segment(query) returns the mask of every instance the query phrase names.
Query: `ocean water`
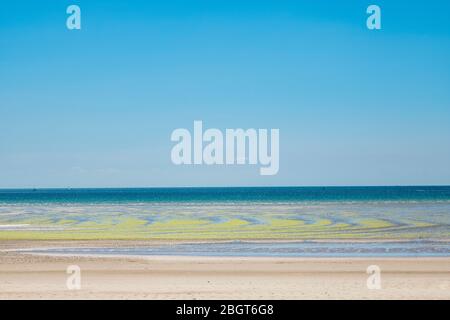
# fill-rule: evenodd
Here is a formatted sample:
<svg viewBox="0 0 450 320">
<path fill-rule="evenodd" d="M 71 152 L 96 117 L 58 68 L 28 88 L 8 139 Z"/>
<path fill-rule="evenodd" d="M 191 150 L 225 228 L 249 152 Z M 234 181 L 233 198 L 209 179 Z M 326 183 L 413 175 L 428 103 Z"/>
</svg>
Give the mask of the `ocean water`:
<svg viewBox="0 0 450 320">
<path fill-rule="evenodd" d="M 23 252 L 52 255 L 89 256 L 175 256 L 210 256 L 233 257 L 444 257 L 449 256 L 450 243 L 446 242 L 419 241 L 395 242 L 316 242 L 312 241 L 296 242 L 253 242 L 233 241 L 231 242 L 209 243 L 188 243 L 172 245 L 159 245 L 139 247 L 98 247 L 52 248 L 21 250 Z"/>
<path fill-rule="evenodd" d="M 371 240 L 436 241 L 448 241 L 450 237 L 450 186 L 425 187 L 275 187 L 253 188 L 163 188 L 141 189 L 58 189 L 0 190 L 0 239 L 66 239 L 70 240 L 111 239 L 214 240 L 234 241 L 239 240 L 347 240 L 353 242 L 357 240 Z"/>
<path fill-rule="evenodd" d="M 121 203 L 184 202 L 317 202 L 382 201 L 450 201 L 450 186 L 394 186 L 390 187 L 255 187 L 203 188 L 133 188 L 89 189 L 0 189 L 0 204 L 11 203 Z"/>
</svg>

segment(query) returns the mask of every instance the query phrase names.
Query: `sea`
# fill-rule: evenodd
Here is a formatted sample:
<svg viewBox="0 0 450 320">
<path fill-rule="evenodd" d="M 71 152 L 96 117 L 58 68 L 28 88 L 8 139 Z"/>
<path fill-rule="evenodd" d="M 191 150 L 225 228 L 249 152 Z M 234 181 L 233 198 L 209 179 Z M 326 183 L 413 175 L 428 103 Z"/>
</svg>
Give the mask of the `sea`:
<svg viewBox="0 0 450 320">
<path fill-rule="evenodd" d="M 40 249 L 49 254 L 154 255 L 230 256 L 333 257 L 368 257 L 372 256 L 393 257 L 450 257 L 450 186 L 391 186 L 387 187 L 262 187 L 170 188 L 40 189 L 0 189 L 0 240 L 103 240 L 107 241 L 130 240 L 147 240 L 148 246 L 79 247 Z M 155 239 L 161 242 L 157 245 L 153 245 Z"/>
</svg>

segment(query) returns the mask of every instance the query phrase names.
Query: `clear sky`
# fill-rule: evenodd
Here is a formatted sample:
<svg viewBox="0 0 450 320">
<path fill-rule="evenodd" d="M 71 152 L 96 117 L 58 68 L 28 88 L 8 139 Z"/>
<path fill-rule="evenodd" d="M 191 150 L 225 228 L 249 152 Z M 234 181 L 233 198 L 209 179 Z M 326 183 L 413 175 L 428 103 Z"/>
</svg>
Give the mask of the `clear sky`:
<svg viewBox="0 0 450 320">
<path fill-rule="evenodd" d="M 110 1 L 8 0 L 0 4 L 0 188 L 33 187 L 91 187 L 309 185 L 383 185 L 450 184 L 450 4 L 449 0 L 393 1 L 328 1 L 233 0 L 183 1 Z M 194 120 L 203 120 L 204 126 L 210 128 L 280 128 L 280 170 L 276 176 L 259 176 L 259 166 L 175 166 L 170 160 L 171 134 L 175 128 L 192 128 Z M 369 4 L 378 4 L 382 11 L 382 30 L 371 31 L 366 28 L 366 9 Z M 69 31 L 66 27 L 66 7 L 74 3 L 81 7 L 82 29 Z"/>
</svg>

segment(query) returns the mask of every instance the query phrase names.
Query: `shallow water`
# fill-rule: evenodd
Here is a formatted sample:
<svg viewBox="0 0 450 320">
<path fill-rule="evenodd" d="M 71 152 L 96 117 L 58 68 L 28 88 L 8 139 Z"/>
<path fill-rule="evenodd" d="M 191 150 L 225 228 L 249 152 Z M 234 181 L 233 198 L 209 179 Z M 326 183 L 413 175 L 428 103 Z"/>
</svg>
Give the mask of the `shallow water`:
<svg viewBox="0 0 450 320">
<path fill-rule="evenodd" d="M 403 242 L 366 242 L 362 243 L 338 242 L 316 242 L 312 241 L 298 242 L 248 242 L 235 241 L 220 243 L 191 243 L 172 245 L 163 245 L 142 247 L 80 248 L 59 248 L 27 250 L 27 252 L 57 255 L 108 255 L 131 256 L 215 256 L 238 257 L 446 257 L 450 256 L 450 242 L 413 241 Z"/>
<path fill-rule="evenodd" d="M 450 240 L 450 187 L 332 187 L 326 188 L 190 188 L 168 189 L 90 189 L 68 190 L 0 190 L 0 239 L 41 239 L 45 240 L 72 239 L 76 240 L 105 239 L 227 240 L 284 240 L 351 239 L 368 240 L 372 239 L 399 240 Z"/>
</svg>

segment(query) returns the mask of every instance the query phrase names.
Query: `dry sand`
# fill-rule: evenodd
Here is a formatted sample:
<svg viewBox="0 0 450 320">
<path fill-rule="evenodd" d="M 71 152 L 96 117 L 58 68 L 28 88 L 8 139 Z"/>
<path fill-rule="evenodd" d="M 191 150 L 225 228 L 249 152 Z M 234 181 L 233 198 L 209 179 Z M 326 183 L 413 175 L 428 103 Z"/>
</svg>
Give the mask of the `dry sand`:
<svg viewBox="0 0 450 320">
<path fill-rule="evenodd" d="M 450 258 L 268 258 L 173 257 L 150 257 L 146 258 L 130 257 L 61 257 L 41 256 L 5 251 L 9 249 L 65 246 L 138 245 L 149 244 L 144 242 L 86 242 L 2 241 L 0 245 L 0 299 L 450 299 Z M 366 283 L 368 276 L 365 269 L 370 265 L 378 265 L 381 269 L 381 290 L 368 290 Z M 68 276 L 66 270 L 69 265 L 78 265 L 81 269 L 81 290 L 67 290 L 66 283 Z"/>
</svg>

